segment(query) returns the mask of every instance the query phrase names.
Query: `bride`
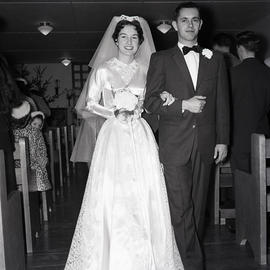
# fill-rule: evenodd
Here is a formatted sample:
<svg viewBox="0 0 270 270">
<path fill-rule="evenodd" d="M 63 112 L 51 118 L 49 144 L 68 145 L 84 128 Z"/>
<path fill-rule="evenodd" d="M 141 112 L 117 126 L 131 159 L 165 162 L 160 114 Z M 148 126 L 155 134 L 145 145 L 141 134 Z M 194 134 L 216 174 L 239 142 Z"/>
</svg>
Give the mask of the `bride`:
<svg viewBox="0 0 270 270">
<path fill-rule="evenodd" d="M 107 118 L 100 131 L 94 152 L 83 201 L 65 268 L 65 270 L 174 270 L 183 269 L 181 258 L 175 244 L 175 240 L 170 221 L 169 209 L 164 179 L 159 159 L 157 146 L 151 128 L 141 116 L 146 80 L 146 76 L 150 55 L 155 50 L 148 24 L 143 18 L 122 16 L 113 18 L 97 50 L 90 63 L 93 69 L 87 82 L 86 103 L 85 107 L 88 111 Z"/>
</svg>

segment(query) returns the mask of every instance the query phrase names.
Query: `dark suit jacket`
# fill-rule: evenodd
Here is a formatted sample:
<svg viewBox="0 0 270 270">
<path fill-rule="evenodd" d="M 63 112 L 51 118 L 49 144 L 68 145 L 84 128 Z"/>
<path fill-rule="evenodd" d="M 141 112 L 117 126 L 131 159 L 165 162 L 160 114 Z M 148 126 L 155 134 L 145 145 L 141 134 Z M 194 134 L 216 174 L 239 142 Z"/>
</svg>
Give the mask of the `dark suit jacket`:
<svg viewBox="0 0 270 270">
<path fill-rule="evenodd" d="M 149 112 L 160 115 L 159 122 L 159 138 L 160 156 L 161 162 L 174 164 L 183 165 L 188 161 L 192 150 L 195 135 L 197 135 L 198 141 L 198 149 L 204 161 L 208 163 L 213 161 L 214 149 L 216 144 L 229 144 L 229 110 L 227 74 L 224 60 L 222 54 L 214 52 L 210 59 L 200 54 L 199 70 L 198 75 L 196 91 L 194 89 L 191 77 L 188 70 L 184 57 L 178 46 L 168 50 L 158 52 L 152 55 L 148 72 L 147 79 L 146 93 L 144 106 Z M 182 115 L 182 100 L 191 98 L 196 95 L 201 95 L 206 96 L 206 104 L 202 113 L 196 114 L 186 111 Z M 166 90 L 178 99 L 170 106 L 162 106 L 163 102 L 160 97 L 160 93 Z"/>
<path fill-rule="evenodd" d="M 232 94 L 233 106 L 233 152 L 250 153 L 251 133 L 260 133 L 270 136 L 269 121 L 267 115 L 270 109 L 270 69 L 265 65 L 255 58 L 247 58 L 239 65 L 231 69 Z"/>
</svg>

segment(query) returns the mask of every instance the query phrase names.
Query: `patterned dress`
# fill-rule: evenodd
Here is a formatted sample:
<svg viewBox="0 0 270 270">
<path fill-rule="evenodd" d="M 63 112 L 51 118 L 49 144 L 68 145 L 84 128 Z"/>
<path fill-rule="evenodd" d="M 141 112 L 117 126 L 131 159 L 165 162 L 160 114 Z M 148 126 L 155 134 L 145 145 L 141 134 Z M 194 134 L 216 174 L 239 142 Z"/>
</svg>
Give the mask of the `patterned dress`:
<svg viewBox="0 0 270 270">
<path fill-rule="evenodd" d="M 48 162 L 47 151 L 43 135 L 40 129 L 35 128 L 28 124 L 25 128 L 12 130 L 15 138 L 15 142 L 19 142 L 19 138 L 25 137 L 28 138 L 29 143 L 30 159 L 30 163 L 31 175 L 29 183 L 29 191 L 44 191 L 48 190 L 52 188 L 50 181 L 49 181 L 46 167 Z"/>
</svg>

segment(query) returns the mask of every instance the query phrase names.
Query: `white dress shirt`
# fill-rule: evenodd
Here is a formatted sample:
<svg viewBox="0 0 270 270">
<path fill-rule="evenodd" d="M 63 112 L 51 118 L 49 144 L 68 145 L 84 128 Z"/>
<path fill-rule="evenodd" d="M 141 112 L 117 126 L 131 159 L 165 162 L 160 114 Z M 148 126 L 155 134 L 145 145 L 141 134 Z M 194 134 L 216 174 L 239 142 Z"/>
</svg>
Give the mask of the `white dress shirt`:
<svg viewBox="0 0 270 270">
<path fill-rule="evenodd" d="M 184 58 L 185 60 L 191 76 L 195 91 L 196 89 L 197 81 L 199 65 L 199 53 L 192 51 L 191 51 L 185 55 L 184 54 Z M 184 45 L 179 42 L 178 41 L 178 46 L 182 53 L 183 53 L 182 48 L 186 45 Z M 196 45 L 198 44 L 193 44 Z"/>
</svg>

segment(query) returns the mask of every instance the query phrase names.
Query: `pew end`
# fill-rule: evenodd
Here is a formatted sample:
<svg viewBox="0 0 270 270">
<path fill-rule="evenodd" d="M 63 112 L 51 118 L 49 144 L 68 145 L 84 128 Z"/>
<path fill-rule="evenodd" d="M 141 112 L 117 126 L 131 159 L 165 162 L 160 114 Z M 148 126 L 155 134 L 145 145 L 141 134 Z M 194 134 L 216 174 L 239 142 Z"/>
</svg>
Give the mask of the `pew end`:
<svg viewBox="0 0 270 270">
<path fill-rule="evenodd" d="M 238 243 L 248 240 L 254 255 L 256 263 L 257 262 L 261 265 L 266 265 L 268 261 L 267 246 L 267 214 L 270 210 L 269 204 L 270 204 L 269 194 L 267 192 L 267 188 L 269 185 L 269 168 L 267 168 L 266 161 L 270 156 L 270 140 L 265 138 L 265 136 L 261 134 L 252 134 L 251 145 L 251 161 L 252 169 L 250 174 L 236 169 L 235 176 L 236 220 L 236 239 Z"/>
</svg>

